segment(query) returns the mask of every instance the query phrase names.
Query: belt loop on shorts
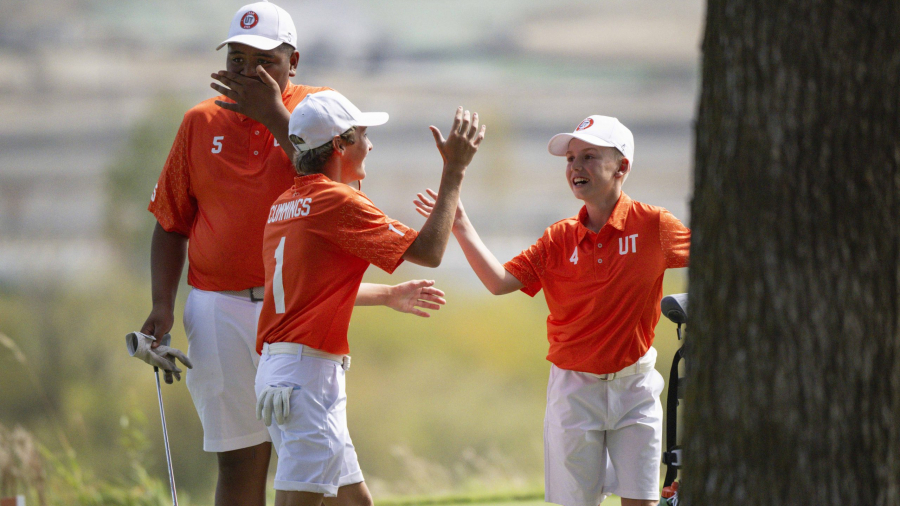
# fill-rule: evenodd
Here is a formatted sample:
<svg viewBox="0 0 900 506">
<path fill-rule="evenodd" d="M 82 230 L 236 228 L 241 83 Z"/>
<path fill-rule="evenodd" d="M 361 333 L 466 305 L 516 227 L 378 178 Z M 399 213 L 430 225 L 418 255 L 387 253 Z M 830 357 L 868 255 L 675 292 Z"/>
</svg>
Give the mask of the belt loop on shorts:
<svg viewBox="0 0 900 506">
<path fill-rule="evenodd" d="M 252 302 L 263 302 L 265 287 L 254 287 L 248 289 L 232 291 L 217 291 L 216 293 L 243 298 Z"/>
<path fill-rule="evenodd" d="M 595 374 L 593 375 L 602 381 L 610 381 L 617 378 L 621 378 L 641 373 L 648 372 L 654 369 L 655 363 L 650 362 L 642 363 L 639 361 L 636 363 L 626 367 L 617 372 L 604 374 Z"/>
<path fill-rule="evenodd" d="M 300 355 L 328 360 L 336 363 L 340 365 L 344 371 L 349 369 L 352 358 L 348 355 L 339 355 L 326 352 L 297 343 L 289 342 L 278 342 L 274 343 L 264 343 L 263 347 L 262 354 L 272 355 L 283 354 L 293 355 L 302 354 Z"/>
</svg>

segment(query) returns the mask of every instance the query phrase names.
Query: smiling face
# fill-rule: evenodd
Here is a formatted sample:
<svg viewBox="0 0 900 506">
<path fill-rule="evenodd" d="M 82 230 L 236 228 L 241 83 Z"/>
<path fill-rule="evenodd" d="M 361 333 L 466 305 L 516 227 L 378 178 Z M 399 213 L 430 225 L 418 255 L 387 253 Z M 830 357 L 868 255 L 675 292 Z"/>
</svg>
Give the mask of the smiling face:
<svg viewBox="0 0 900 506">
<path fill-rule="evenodd" d="M 356 141 L 352 144 L 344 144 L 343 148 L 341 164 L 341 182 L 349 184 L 350 183 L 364 179 L 366 175 L 365 168 L 365 159 L 368 154 L 374 147 L 367 137 L 367 127 L 355 126 L 354 139 Z"/>
<path fill-rule="evenodd" d="M 595 146 L 577 138 L 571 138 L 566 155 L 567 164 L 566 175 L 571 190 L 576 198 L 588 202 L 598 203 L 618 198 L 622 183 L 630 168 L 630 163 L 617 149 L 610 147 Z"/>
<path fill-rule="evenodd" d="M 290 77 L 296 75 L 296 67 L 299 61 L 299 53 L 290 46 L 285 44 L 271 50 L 261 50 L 248 45 L 233 42 L 228 44 L 228 53 L 226 65 L 226 70 L 259 80 L 256 69 L 260 64 L 270 76 L 276 81 L 283 92 L 287 86 Z"/>
</svg>

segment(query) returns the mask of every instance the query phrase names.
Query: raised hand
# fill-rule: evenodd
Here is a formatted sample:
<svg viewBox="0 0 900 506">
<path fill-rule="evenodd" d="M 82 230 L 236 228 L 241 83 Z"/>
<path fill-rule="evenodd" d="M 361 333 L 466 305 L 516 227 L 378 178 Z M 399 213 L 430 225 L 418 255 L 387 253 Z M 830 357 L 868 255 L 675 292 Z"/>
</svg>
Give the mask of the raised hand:
<svg viewBox="0 0 900 506">
<path fill-rule="evenodd" d="M 418 307 L 432 310 L 439 310 L 441 305 L 446 304 L 443 291 L 433 287 L 434 280 L 412 280 L 391 287 L 391 294 L 385 305 L 399 312 L 408 313 L 418 316 L 427 318 L 431 315 Z"/>
<path fill-rule="evenodd" d="M 482 125 L 479 130 L 479 115 L 459 107 L 456 112 L 450 133 L 445 140 L 439 129 L 433 125 L 429 127 L 432 132 L 438 149 L 441 154 L 445 164 L 445 168 L 450 168 L 463 171 L 470 162 L 484 138 L 486 126 Z"/>
<path fill-rule="evenodd" d="M 417 199 L 413 201 L 414 204 L 418 213 L 426 218 L 430 216 L 435 204 L 438 194 L 430 188 L 426 189 L 427 196 L 421 193 L 417 193 Z M 467 217 L 463 206 L 461 200 L 458 201 L 453 223 L 453 230 L 454 230 L 466 221 Z"/>
</svg>

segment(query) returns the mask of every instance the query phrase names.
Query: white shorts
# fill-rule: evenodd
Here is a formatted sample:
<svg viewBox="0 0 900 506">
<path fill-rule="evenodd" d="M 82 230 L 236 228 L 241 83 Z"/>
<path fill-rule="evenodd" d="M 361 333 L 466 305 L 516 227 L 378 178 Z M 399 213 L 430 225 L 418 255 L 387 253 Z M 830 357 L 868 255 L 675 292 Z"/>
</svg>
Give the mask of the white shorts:
<svg viewBox="0 0 900 506">
<path fill-rule="evenodd" d="M 201 421 L 204 434 L 203 450 L 210 452 L 224 452 L 254 446 L 271 440 L 263 422 L 256 419 L 254 384 L 259 357 L 255 350 L 257 324 L 262 303 L 204 290 L 192 289 L 188 296 L 184 313 L 184 325 L 188 340 L 188 355 L 195 367 L 186 371 L 186 383 Z"/>
<path fill-rule="evenodd" d="M 296 355 L 282 354 L 270 355 L 263 353 L 256 378 L 256 391 L 257 395 L 267 386 L 294 386 L 290 401 L 290 415 L 283 425 L 278 425 L 273 418 L 269 431 L 278 457 L 274 485 L 275 490 L 316 492 L 335 498 L 339 487 L 364 481 L 347 426 L 346 411 L 345 371 L 341 365 L 331 360 L 303 355 L 301 350 Z"/>
<path fill-rule="evenodd" d="M 598 506 L 609 493 L 630 499 L 659 500 L 659 485 L 662 444 L 662 408 L 659 396 L 665 386 L 662 376 L 655 370 L 606 381 L 593 374 L 561 369 L 553 365 L 550 373 L 544 429 L 545 463 L 545 501 L 567 506 Z M 653 347 L 639 361 L 655 363 L 656 351 Z"/>
</svg>

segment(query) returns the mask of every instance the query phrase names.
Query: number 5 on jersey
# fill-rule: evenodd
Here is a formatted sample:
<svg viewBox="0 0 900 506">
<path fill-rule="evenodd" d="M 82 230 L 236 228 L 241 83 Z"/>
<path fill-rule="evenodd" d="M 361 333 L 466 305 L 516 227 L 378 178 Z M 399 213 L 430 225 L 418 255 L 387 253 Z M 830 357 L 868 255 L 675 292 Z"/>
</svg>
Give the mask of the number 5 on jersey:
<svg viewBox="0 0 900 506">
<path fill-rule="evenodd" d="M 276 262 L 273 278 L 272 286 L 275 305 L 275 314 L 281 314 L 285 313 L 285 302 L 282 271 L 283 271 L 284 255 L 285 241 L 286 237 L 282 237 L 276 250 L 274 255 Z"/>
</svg>

